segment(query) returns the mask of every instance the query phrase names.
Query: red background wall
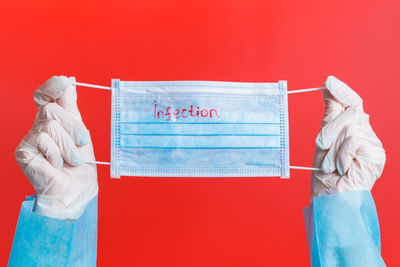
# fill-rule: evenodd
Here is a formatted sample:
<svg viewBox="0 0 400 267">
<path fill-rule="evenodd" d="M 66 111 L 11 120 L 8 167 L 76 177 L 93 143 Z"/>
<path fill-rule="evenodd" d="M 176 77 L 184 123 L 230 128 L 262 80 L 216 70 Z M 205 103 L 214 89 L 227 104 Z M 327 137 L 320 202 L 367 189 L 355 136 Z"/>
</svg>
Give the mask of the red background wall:
<svg viewBox="0 0 400 267">
<path fill-rule="evenodd" d="M 371 115 L 371 124 L 387 150 L 387 161 L 383 175 L 373 190 L 381 225 L 383 257 L 389 266 L 400 266 L 399 247 L 400 234 L 399 179 L 399 99 L 400 26 L 398 1 L 300 1 L 210 0 L 76 1 L 9 1 L 0 8 L 1 153 L 0 157 L 2 176 L 0 180 L 2 213 L 0 224 L 0 265 L 4 266 L 8 259 L 21 201 L 34 191 L 14 160 L 14 151 L 21 138 L 30 128 L 36 112 L 32 97 L 32 92 L 52 74 L 76 76 L 78 81 L 109 86 L 111 77 L 126 80 L 220 80 L 256 82 L 272 82 L 288 80 L 289 89 L 295 89 L 321 86 L 329 74 L 334 74 L 355 89 L 364 99 L 366 112 Z M 206 179 L 196 178 L 126 178 L 111 181 L 108 167 L 100 166 L 98 170 L 100 187 L 99 198 L 98 266 L 305 266 L 309 264 L 302 210 L 309 202 L 310 173 L 306 171 L 292 171 L 290 181 L 273 178 Z M 324 112 L 321 92 L 289 96 L 291 159 L 292 164 L 312 166 L 314 142 Z M 110 92 L 82 87 L 78 89 L 79 106 L 85 122 L 92 134 L 97 160 L 110 160 Z"/>
</svg>

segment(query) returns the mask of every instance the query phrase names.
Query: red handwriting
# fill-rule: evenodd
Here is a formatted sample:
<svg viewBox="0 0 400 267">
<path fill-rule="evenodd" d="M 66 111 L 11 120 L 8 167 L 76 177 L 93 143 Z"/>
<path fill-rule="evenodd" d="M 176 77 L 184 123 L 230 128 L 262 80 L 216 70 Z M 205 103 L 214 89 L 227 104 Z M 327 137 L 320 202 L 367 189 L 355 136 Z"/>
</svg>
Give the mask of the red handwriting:
<svg viewBox="0 0 400 267">
<path fill-rule="evenodd" d="M 154 101 L 154 119 L 165 119 L 165 120 L 170 122 L 171 118 L 177 119 L 182 118 L 182 119 L 193 118 L 219 118 L 218 111 L 215 109 L 205 109 L 207 108 L 200 109 L 200 107 L 199 106 L 195 107 L 192 105 L 190 105 L 190 108 L 177 109 L 177 108 L 173 109 L 172 107 L 168 106 L 165 111 L 157 109 L 157 101 Z"/>
</svg>

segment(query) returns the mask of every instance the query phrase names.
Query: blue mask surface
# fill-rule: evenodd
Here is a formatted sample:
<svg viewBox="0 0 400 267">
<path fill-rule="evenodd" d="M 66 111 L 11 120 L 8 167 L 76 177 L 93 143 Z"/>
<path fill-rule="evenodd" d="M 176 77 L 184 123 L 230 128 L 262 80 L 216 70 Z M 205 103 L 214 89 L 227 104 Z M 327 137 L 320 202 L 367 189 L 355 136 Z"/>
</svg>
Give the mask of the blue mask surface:
<svg viewBox="0 0 400 267">
<path fill-rule="evenodd" d="M 111 177 L 116 178 L 123 176 L 164 176 L 187 177 L 231 177 L 270 176 L 289 177 L 289 148 L 287 86 L 286 81 L 275 83 L 250 83 L 187 81 L 153 82 L 133 82 L 112 80 L 112 104 Z"/>
</svg>

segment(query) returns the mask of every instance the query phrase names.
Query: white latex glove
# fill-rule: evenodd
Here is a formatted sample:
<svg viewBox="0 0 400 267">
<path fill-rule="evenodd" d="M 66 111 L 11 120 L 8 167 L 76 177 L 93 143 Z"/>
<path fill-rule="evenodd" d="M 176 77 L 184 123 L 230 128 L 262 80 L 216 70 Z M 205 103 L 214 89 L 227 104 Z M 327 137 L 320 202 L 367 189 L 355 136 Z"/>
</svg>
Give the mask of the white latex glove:
<svg viewBox="0 0 400 267">
<path fill-rule="evenodd" d="M 347 85 L 333 76 L 329 76 L 325 84 L 326 90 L 323 90 L 324 101 L 326 105 L 324 118 L 322 122 L 322 126 L 316 140 L 316 147 L 313 167 L 321 168 L 321 171 L 313 171 L 311 183 L 311 197 L 321 196 L 321 195 L 360 190 L 371 190 L 376 180 L 381 176 L 386 159 L 385 152 L 380 141 L 375 134 L 369 123 L 369 116 L 364 113 L 362 99 Z"/>
<path fill-rule="evenodd" d="M 64 76 L 54 76 L 48 80 L 35 91 L 34 98 L 38 111 L 33 126 L 29 132 L 22 140 L 15 152 L 16 159 L 22 170 L 37 192 L 36 212 L 46 216 L 62 219 L 76 220 L 83 213 L 88 203 L 96 196 L 98 191 L 97 172 L 95 164 L 88 164 L 82 162 L 95 160 L 89 132 L 84 125 L 76 103 L 77 96 L 74 84 L 75 78 L 68 78 Z"/>
</svg>

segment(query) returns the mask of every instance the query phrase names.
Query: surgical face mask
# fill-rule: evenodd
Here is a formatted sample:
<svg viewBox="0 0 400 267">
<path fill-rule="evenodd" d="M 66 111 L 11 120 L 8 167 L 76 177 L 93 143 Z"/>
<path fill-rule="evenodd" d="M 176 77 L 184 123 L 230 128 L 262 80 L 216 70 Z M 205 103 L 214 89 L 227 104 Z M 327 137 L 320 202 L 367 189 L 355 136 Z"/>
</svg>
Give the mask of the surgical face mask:
<svg viewBox="0 0 400 267">
<path fill-rule="evenodd" d="M 111 163 L 111 177 L 116 178 L 123 176 L 190 177 L 258 177 L 277 176 L 283 178 L 290 178 L 287 85 L 286 80 L 275 83 L 250 83 L 193 81 L 135 82 L 112 80 Z M 75 83 L 78 85 L 91 86 L 87 84 Z M 299 90 L 300 91 L 309 91 L 317 89 Z M 107 89 L 101 86 L 92 86 Z"/>
<path fill-rule="evenodd" d="M 201 177 L 272 176 L 289 177 L 288 116 L 286 82 L 266 83 L 199 82 L 195 81 L 165 82 L 131 82 L 112 80 L 112 123 L 111 177 L 130 176 L 190 176 Z"/>
</svg>

